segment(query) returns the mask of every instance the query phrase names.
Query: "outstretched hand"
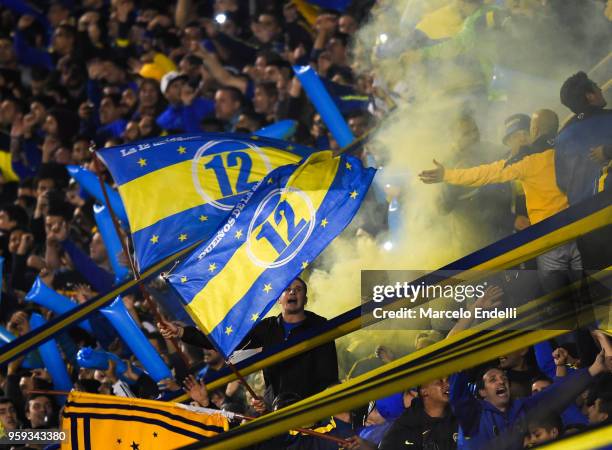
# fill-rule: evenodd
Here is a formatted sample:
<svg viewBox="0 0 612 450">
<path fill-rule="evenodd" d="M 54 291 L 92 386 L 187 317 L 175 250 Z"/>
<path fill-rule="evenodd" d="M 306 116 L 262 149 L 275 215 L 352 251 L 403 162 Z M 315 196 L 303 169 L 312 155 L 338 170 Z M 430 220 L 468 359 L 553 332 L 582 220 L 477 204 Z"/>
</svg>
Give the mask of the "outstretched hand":
<svg viewBox="0 0 612 450">
<path fill-rule="evenodd" d="M 194 400 L 200 405 L 204 407 L 208 407 L 210 403 L 208 392 L 205 383 L 203 379 L 198 380 L 192 375 L 187 376 L 183 382 L 184 386 L 184 390 L 188 393 L 190 397 Z"/>
<path fill-rule="evenodd" d="M 418 175 L 421 181 L 427 184 L 439 183 L 445 180 L 444 179 L 445 169 L 443 165 L 438 162 L 434 158 L 433 162 L 436 167 L 435 169 L 425 170 Z"/>
</svg>

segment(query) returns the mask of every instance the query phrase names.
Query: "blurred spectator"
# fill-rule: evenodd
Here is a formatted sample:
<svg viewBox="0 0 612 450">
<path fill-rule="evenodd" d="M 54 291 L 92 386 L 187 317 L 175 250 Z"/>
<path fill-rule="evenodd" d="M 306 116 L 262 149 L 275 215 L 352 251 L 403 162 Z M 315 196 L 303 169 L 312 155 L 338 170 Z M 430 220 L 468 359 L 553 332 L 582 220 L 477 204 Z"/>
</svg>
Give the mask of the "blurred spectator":
<svg viewBox="0 0 612 450">
<path fill-rule="evenodd" d="M 609 190 L 609 177 L 606 177 L 612 157 L 612 112 L 605 108 L 606 102 L 599 86 L 595 83 L 583 72 L 578 72 L 567 79 L 562 86 L 560 95 L 562 103 L 570 109 L 575 115 L 560 131 L 556 144 L 555 165 L 557 182 L 561 190 L 567 194 L 570 205 L 576 204 L 600 191 Z M 602 269 L 608 266 L 612 256 L 612 250 L 605 244 L 612 227 L 610 224 L 595 232 L 580 238 L 577 242 L 583 261 L 583 267 L 587 270 Z"/>
<path fill-rule="evenodd" d="M 450 215 L 453 244 L 461 246 L 463 255 L 510 234 L 512 223 L 510 213 L 511 193 L 509 187 L 499 184 L 481 188 L 474 188 L 458 186 L 444 186 L 437 205 L 442 215 Z M 450 166 L 459 168 L 476 166 L 490 161 L 501 155 L 492 144 L 481 142 L 479 129 L 472 116 L 463 114 L 452 125 L 452 146 L 453 152 L 450 162 Z M 479 229 L 477 237 L 472 231 Z"/>
<path fill-rule="evenodd" d="M 496 367 L 484 369 L 477 380 L 477 392 L 480 399 L 474 398 L 469 390 L 467 376 L 464 372 L 451 376 L 450 402 L 460 426 L 459 441 L 462 446 L 465 439 L 469 439 L 471 448 L 489 448 L 494 442 L 501 443 L 502 436 L 509 448 L 520 448 L 522 444 L 522 437 L 515 434 L 504 433 L 509 430 L 528 413 L 534 414 L 538 407 L 543 408 L 550 414 L 559 414 L 574 398 L 594 381 L 596 376 L 607 371 L 603 351 L 589 368 L 580 370 L 547 389 L 539 393 L 523 399 L 512 399 L 510 392 L 509 381 L 503 370 Z"/>
<path fill-rule="evenodd" d="M 418 397 L 413 400 L 410 405 L 394 423 L 378 447 L 382 450 L 392 450 L 400 448 L 404 445 L 410 445 L 421 449 L 436 448 L 440 450 L 457 448 L 457 422 L 450 409 L 449 402 L 449 388 L 448 379 L 438 379 L 418 387 Z"/>
<path fill-rule="evenodd" d="M 604 161 L 612 159 L 612 111 L 605 109 L 606 103 L 600 87 L 595 83 L 583 72 L 578 72 L 567 79 L 561 88 L 561 102 L 576 115 L 570 121 L 563 126 L 557 138 L 555 160 L 557 182 L 562 191 L 566 193 L 570 204 L 575 204 L 591 196 L 601 188 L 598 182 L 602 169 L 600 158 L 591 158 L 589 154 L 593 151 L 605 155 Z"/>
<path fill-rule="evenodd" d="M 552 415 L 550 416 L 546 416 L 534 418 L 528 421 L 528 433 L 525 439 L 525 447 L 529 448 L 534 446 L 543 444 L 547 442 L 552 441 L 560 437 L 563 432 L 563 426 L 559 417 Z"/>
</svg>

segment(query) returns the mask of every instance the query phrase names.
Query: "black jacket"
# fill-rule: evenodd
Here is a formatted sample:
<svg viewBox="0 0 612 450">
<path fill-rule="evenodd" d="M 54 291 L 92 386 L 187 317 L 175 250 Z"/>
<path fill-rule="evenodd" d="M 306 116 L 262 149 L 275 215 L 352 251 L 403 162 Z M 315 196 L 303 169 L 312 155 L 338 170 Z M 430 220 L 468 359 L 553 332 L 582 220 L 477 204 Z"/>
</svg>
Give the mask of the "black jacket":
<svg viewBox="0 0 612 450">
<path fill-rule="evenodd" d="M 271 399 L 282 393 L 297 393 L 302 399 L 311 396 L 338 382 L 338 368 L 335 342 L 330 342 L 313 349 L 290 358 L 264 370 L 264 379 Z M 254 327 L 238 348 L 256 348 L 263 347 L 264 350 L 276 345 L 282 344 L 285 340 L 281 315 L 274 317 L 266 318 Z M 209 349 L 214 348 L 207 337 L 195 327 L 186 327 L 182 339 L 185 343 Z M 327 319 L 306 310 L 306 318 L 302 324 L 291 330 L 288 337 L 301 334 L 325 323 Z"/>
<path fill-rule="evenodd" d="M 378 450 L 398 450 L 402 449 L 421 450 L 451 450 L 457 448 L 457 420 L 452 414 L 449 407 L 444 417 L 434 418 L 427 415 L 421 400 L 417 398 L 412 401 L 409 408 L 396 420 L 382 440 Z"/>
</svg>

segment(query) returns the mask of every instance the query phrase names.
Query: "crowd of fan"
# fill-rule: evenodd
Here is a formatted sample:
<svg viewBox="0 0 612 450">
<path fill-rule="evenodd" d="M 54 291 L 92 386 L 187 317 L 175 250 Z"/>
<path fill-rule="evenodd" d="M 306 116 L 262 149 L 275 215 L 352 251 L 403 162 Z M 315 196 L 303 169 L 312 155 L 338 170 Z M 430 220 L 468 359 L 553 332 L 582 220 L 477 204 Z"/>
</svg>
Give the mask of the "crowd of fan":
<svg viewBox="0 0 612 450">
<path fill-rule="evenodd" d="M 56 0 L 48 2 L 5 1 L 0 8 L 0 247 L 4 259 L 0 324 L 17 337 L 30 332 L 29 314 L 39 310 L 49 319 L 53 314 L 23 300 L 38 275 L 48 286 L 79 303 L 109 290 L 115 280 L 102 238 L 95 228 L 94 202 L 68 175 L 65 166 L 72 163 L 96 171 L 89 146 L 109 146 L 170 134 L 200 132 L 251 132 L 285 118 L 298 122 L 294 140 L 321 149 L 339 147 L 308 100 L 290 66 L 297 64 L 313 64 L 356 137 L 362 136 L 389 112 L 388 96 L 375 87 L 376 66 L 366 73 L 351 65 L 351 50 L 357 31 L 370 12 L 390 14 L 392 2 L 354 1 L 344 13 L 323 10 L 311 27 L 293 2 L 190 1 Z M 370 404 L 368 409 L 337 414 L 321 428 L 351 441 L 351 448 L 397 449 L 405 445 L 426 449 L 487 448 L 495 438 L 499 449 L 534 445 L 589 426 L 609 422 L 612 411 L 611 348 L 605 335 L 584 331 L 507 355 L 474 371 L 431 382 Z M 466 111 L 450 127 L 454 158 L 419 175 L 425 183 L 445 183 L 437 207 L 447 217 L 458 240 L 466 229 L 482 231 L 483 240 L 469 251 L 526 228 L 608 188 L 607 168 L 612 156 L 612 114 L 606 109 L 603 91 L 582 72 L 564 82 L 560 99 L 576 116 L 559 130 L 557 114 L 545 108 L 528 115 L 520 111 L 505 120 L 504 153 L 495 155 L 481 138 L 475 118 Z M 130 351 L 101 313 L 90 315 L 95 337 L 74 326 L 56 337 L 77 390 L 168 400 L 186 390 L 198 405 L 257 416 L 314 394 L 339 381 L 335 344 L 331 343 L 264 370 L 260 399 L 252 398 L 239 381 L 209 393 L 202 379 L 224 369 L 225 361 L 197 329 L 164 321 L 159 324 L 139 292 L 123 296 L 125 306 L 172 371 L 175 378 L 158 384 L 129 364 L 122 375 L 111 362 L 107 371 L 79 368 L 75 356 L 81 346 L 99 347 L 129 360 Z M 31 369 L 23 368 L 23 356 L 0 370 L 0 419 L 5 429 L 56 427 L 59 419 L 57 397 L 29 391 L 52 389 L 52 380 L 35 353 L 29 355 Z M 609 267 L 609 227 L 540 256 L 532 265 L 539 271 L 541 292 L 551 291 L 573 277 L 565 272 Z M 326 319 L 305 311 L 307 284 L 297 279 L 280 298 L 281 315 L 261 321 L 250 335 L 248 346 L 266 348 L 319 325 Z M 586 23 L 568 23 L 572 2 L 508 2 L 493 11 L 515 18 L 514 27 L 528 31 L 552 20 L 577 36 Z M 367 199 L 358 226 L 374 236 L 391 226 L 388 192 Z M 479 21 L 494 7 L 478 0 L 436 1 L 441 10 L 453 5 L 465 24 Z M 333 444 L 310 436 L 286 434 L 257 448 L 338 448 Z M 435 54 L 437 36 L 417 36 L 402 60 L 417 65 Z M 585 40 L 585 64 L 596 63 L 604 46 Z M 508 299 L 495 288 L 476 302 L 486 308 Z M 366 164 L 380 166 L 375 147 L 357 150 Z M 393 349 L 378 348 L 375 366 L 393 360 Z M 169 338 L 180 338 L 186 359 L 180 358 Z M 604 2 L 584 2 L 600 11 L 605 21 Z M 435 341 L 429 334 L 415 344 L 417 349 Z M 522 184 L 522 191 L 510 188 L 510 180 Z M 429 27 L 436 19 L 435 10 L 427 15 Z M 470 325 L 460 322 L 451 333 Z M 610 1 L 605 14 L 612 16 Z"/>
</svg>

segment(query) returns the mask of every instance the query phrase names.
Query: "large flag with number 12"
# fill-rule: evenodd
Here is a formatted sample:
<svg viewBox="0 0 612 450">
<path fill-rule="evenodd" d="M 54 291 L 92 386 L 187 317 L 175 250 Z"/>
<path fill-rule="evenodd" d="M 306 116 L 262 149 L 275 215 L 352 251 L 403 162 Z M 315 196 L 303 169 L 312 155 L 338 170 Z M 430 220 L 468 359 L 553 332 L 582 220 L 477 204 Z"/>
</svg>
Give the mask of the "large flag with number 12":
<svg viewBox="0 0 612 450">
<path fill-rule="evenodd" d="M 167 279 L 183 301 L 187 310 L 197 324 L 217 345 L 227 358 L 252 328 L 268 311 L 285 288 L 349 223 L 358 210 L 376 170 L 363 168 L 359 160 L 345 155 L 333 157 L 331 151 L 317 152 L 301 163 L 278 168 L 251 189 L 240 201 L 214 236 L 204 243 L 167 275 Z"/>
<path fill-rule="evenodd" d="M 226 218 L 243 195 L 265 176 L 277 167 L 298 162 L 314 150 L 299 145 L 278 140 L 254 136 L 250 137 L 232 134 L 208 133 L 204 134 L 180 135 L 143 141 L 101 150 L 99 154 L 116 182 L 127 214 L 138 264 L 141 271 L 164 258 L 199 241 L 209 238 Z"/>
</svg>

